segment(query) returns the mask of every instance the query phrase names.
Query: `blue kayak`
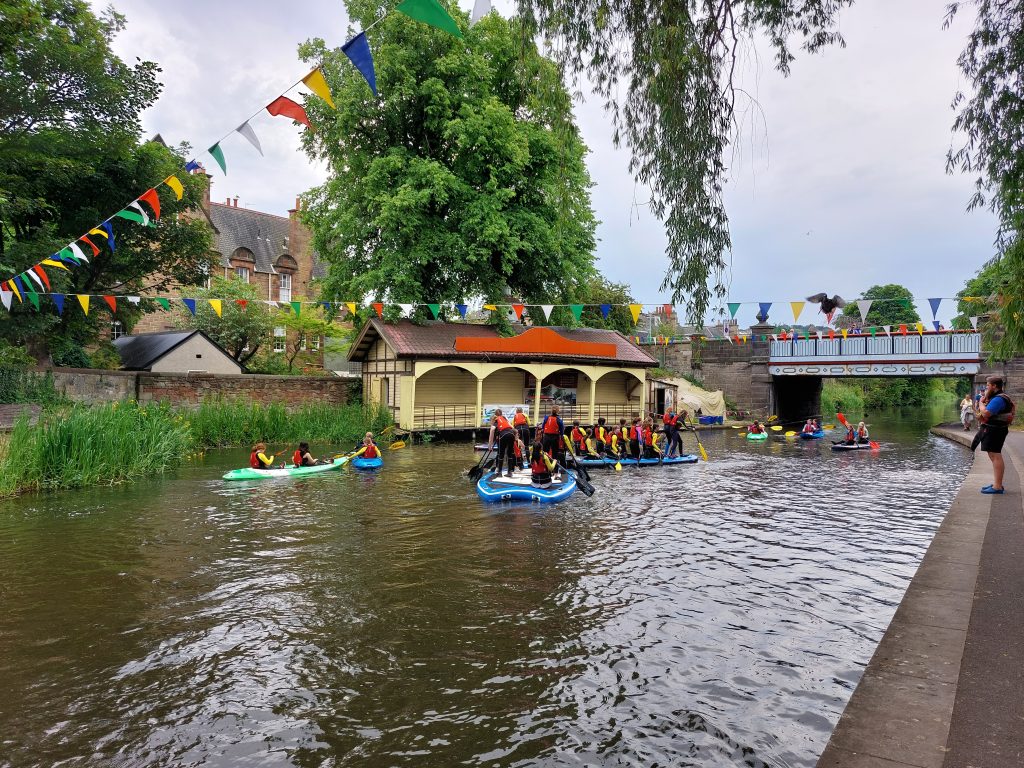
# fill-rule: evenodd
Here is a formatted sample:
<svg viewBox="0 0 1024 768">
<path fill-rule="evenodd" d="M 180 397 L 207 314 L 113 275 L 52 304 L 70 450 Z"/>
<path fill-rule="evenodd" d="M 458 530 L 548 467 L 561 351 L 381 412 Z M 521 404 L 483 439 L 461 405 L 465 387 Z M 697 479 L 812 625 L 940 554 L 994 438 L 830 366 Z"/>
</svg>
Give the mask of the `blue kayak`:
<svg viewBox="0 0 1024 768">
<path fill-rule="evenodd" d="M 571 496 L 577 487 L 575 475 L 571 472 L 563 473 L 558 481 L 545 488 L 533 485 L 530 471 L 517 473 L 511 478 L 499 475 L 492 471 L 481 477 L 476 486 L 479 497 L 488 502 L 511 501 L 523 501 L 549 503 L 561 501 Z"/>
<path fill-rule="evenodd" d="M 810 433 L 805 433 L 801 432 L 799 436 L 802 439 L 819 439 L 824 438 L 825 432 L 820 430 Z"/>
<path fill-rule="evenodd" d="M 635 458 L 624 458 L 618 460 L 612 457 L 595 458 L 591 457 L 578 459 L 580 465 L 586 467 L 614 467 L 616 463 L 626 466 L 636 466 L 638 462 Z M 698 456 L 690 454 L 660 460 L 656 458 L 647 458 L 639 460 L 641 466 L 692 464 L 698 462 Z"/>
<path fill-rule="evenodd" d="M 370 459 L 359 457 L 357 457 L 352 460 L 352 466 L 358 469 L 377 469 L 383 467 L 383 462 L 381 457 L 370 458 Z"/>
</svg>

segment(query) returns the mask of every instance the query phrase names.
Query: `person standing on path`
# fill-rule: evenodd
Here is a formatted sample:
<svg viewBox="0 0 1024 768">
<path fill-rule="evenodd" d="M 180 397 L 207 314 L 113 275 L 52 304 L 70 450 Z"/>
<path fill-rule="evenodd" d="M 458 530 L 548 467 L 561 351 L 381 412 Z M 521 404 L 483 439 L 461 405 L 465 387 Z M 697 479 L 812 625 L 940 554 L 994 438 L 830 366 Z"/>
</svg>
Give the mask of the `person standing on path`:
<svg viewBox="0 0 1024 768">
<path fill-rule="evenodd" d="M 969 431 L 974 419 L 974 403 L 969 392 L 968 392 L 960 403 L 960 420 L 964 430 Z"/>
<path fill-rule="evenodd" d="M 990 376 L 986 381 L 986 391 L 981 400 L 979 419 L 982 425 L 979 431 L 981 449 L 988 453 L 993 469 L 993 483 L 981 489 L 982 494 L 1003 494 L 1004 462 L 1001 451 L 1015 414 L 1015 405 L 1003 391 L 1004 382 L 1000 376 Z"/>
</svg>

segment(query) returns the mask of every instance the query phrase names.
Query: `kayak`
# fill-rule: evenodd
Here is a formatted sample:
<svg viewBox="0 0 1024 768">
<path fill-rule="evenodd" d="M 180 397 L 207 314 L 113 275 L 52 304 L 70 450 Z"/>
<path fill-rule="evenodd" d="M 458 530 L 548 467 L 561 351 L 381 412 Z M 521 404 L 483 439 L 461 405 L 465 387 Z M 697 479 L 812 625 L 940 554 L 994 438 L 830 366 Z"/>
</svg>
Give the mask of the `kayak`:
<svg viewBox="0 0 1024 768">
<path fill-rule="evenodd" d="M 819 439 L 823 438 L 825 434 L 824 431 L 819 430 L 811 433 L 800 433 L 800 439 Z"/>
<path fill-rule="evenodd" d="M 492 471 L 481 477 L 476 486 L 479 497 L 487 502 L 510 501 L 527 501 L 543 503 L 549 503 L 561 501 L 569 497 L 576 489 L 576 477 L 571 471 L 555 476 L 559 482 L 553 482 L 549 488 L 543 488 L 533 485 L 530 472 L 517 473 L 511 478 L 497 475 Z"/>
<path fill-rule="evenodd" d="M 850 444 L 840 443 L 832 445 L 832 450 L 837 451 L 866 450 L 872 449 L 869 443 L 855 444 Z"/>
<path fill-rule="evenodd" d="M 334 459 L 331 463 L 320 465 L 277 468 L 262 470 L 247 467 L 233 470 L 223 475 L 223 479 L 228 481 L 247 480 L 257 480 L 275 478 L 294 477 L 321 473 L 339 468 L 349 461 L 349 457 L 343 456 Z"/>
<path fill-rule="evenodd" d="M 577 459 L 580 465 L 586 467 L 614 467 L 616 463 L 626 466 L 636 466 L 638 462 L 633 458 L 625 458 L 618 460 L 612 457 L 592 458 Z M 697 463 L 698 459 L 697 455 L 683 455 L 660 460 L 656 458 L 646 458 L 639 461 L 640 466 L 676 465 Z"/>
<path fill-rule="evenodd" d="M 369 458 L 357 457 L 352 460 L 353 467 L 357 469 L 377 469 L 382 467 L 383 462 L 381 457 Z"/>
<path fill-rule="evenodd" d="M 767 433 L 747 433 L 746 438 L 752 441 L 761 441 L 766 440 L 768 436 Z"/>
</svg>

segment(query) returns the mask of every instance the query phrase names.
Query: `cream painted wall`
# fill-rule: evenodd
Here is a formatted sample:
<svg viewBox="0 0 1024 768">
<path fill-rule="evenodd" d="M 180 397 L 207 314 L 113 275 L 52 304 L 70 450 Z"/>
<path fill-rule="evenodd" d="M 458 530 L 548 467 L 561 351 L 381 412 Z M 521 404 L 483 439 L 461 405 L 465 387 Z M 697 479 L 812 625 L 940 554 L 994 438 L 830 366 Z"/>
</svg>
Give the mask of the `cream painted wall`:
<svg viewBox="0 0 1024 768">
<path fill-rule="evenodd" d="M 241 366 L 217 347 L 200 335 L 195 335 L 159 360 L 152 367 L 152 372 L 175 372 L 186 373 L 190 371 L 201 371 L 213 374 L 241 374 Z"/>
<path fill-rule="evenodd" d="M 488 376 L 483 382 L 483 398 L 484 404 L 516 404 L 525 402 L 524 398 L 526 377 L 526 372 L 521 369 L 515 368 L 502 370 Z"/>
<path fill-rule="evenodd" d="M 447 404 L 452 405 L 476 405 L 476 376 L 462 369 L 450 366 L 433 370 L 417 379 L 415 388 L 416 404 L 421 405 Z"/>
</svg>

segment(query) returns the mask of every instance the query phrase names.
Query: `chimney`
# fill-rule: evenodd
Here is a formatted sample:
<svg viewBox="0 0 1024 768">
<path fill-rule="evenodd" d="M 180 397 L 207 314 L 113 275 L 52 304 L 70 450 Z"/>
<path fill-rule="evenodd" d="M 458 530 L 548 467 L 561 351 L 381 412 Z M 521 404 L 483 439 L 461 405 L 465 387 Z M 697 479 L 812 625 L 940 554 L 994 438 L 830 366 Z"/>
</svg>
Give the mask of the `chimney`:
<svg viewBox="0 0 1024 768">
<path fill-rule="evenodd" d="M 232 198 L 228 197 L 226 199 L 226 205 L 229 207 L 231 207 L 231 199 Z"/>
<path fill-rule="evenodd" d="M 233 207 L 237 208 L 238 206 L 239 196 L 235 195 L 233 203 Z"/>
<path fill-rule="evenodd" d="M 193 173 L 203 173 L 208 180 L 203 192 L 202 205 L 203 210 L 209 215 L 211 200 L 212 176 L 200 168 Z"/>
</svg>

